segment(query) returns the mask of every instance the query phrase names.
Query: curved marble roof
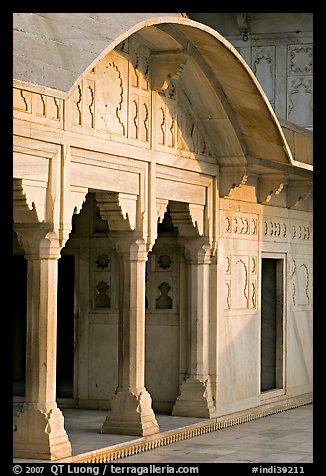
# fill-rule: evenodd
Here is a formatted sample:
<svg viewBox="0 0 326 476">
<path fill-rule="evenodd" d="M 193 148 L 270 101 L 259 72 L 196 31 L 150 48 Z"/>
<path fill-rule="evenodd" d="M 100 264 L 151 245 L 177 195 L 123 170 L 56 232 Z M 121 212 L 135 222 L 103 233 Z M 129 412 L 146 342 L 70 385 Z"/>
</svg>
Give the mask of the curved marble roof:
<svg viewBox="0 0 326 476">
<path fill-rule="evenodd" d="M 153 52 L 160 52 L 181 48 L 185 50 L 190 48 L 197 58 L 226 111 L 238 132 L 238 137 L 242 137 L 243 151 L 247 157 L 266 158 L 272 161 L 295 164 L 293 157 L 278 120 L 267 98 L 253 73 L 240 55 L 230 43 L 216 31 L 207 26 L 184 17 L 176 13 L 14 13 L 13 53 L 14 57 L 14 79 L 28 83 L 53 89 L 69 95 L 82 76 L 87 73 L 114 48 L 126 38 L 135 33 L 141 35 Z M 218 126 L 223 132 L 223 123 Z"/>
<path fill-rule="evenodd" d="M 63 91 L 68 92 L 79 77 L 101 54 L 105 50 L 111 49 L 117 44 L 115 40 L 134 28 L 136 24 L 141 24 L 152 18 L 163 17 L 179 17 L 174 13 L 23 13 L 13 13 L 13 78 L 19 80 Z"/>
</svg>

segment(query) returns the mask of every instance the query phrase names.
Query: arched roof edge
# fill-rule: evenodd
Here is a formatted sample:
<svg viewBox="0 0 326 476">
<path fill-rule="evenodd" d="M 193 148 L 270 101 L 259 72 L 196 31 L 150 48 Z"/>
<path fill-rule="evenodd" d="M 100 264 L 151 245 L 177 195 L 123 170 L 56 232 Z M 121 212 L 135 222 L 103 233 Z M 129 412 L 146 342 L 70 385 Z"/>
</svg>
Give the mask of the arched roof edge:
<svg viewBox="0 0 326 476">
<path fill-rule="evenodd" d="M 72 92 L 82 77 L 86 75 L 103 58 L 120 43 L 141 29 L 149 26 L 153 26 L 166 23 L 170 23 L 194 27 L 211 35 L 221 42 L 225 48 L 229 50 L 231 54 L 233 54 L 247 72 L 251 80 L 254 84 L 268 109 L 272 120 L 277 128 L 281 138 L 285 152 L 288 157 L 291 164 L 298 166 L 295 162 L 278 119 L 267 97 L 251 69 L 239 53 L 228 40 L 215 30 L 208 26 L 188 18 L 182 17 L 160 16 L 143 20 L 116 37 L 94 60 L 83 73 L 79 76 L 70 89 L 67 94 L 68 97 Z"/>
<path fill-rule="evenodd" d="M 279 121 L 267 97 L 254 74 L 239 52 L 234 48 L 232 44 L 217 31 L 206 25 L 190 19 L 180 16 L 175 17 L 167 15 L 147 18 L 137 23 L 120 34 L 108 44 L 106 48 L 98 55 L 94 59 L 89 65 L 76 79 L 68 91 L 63 91 L 58 89 L 50 88 L 46 86 L 36 86 L 31 83 L 18 80 L 14 80 L 14 83 L 18 83 L 36 87 L 38 91 L 43 88 L 48 91 L 50 90 L 61 97 L 66 98 L 70 96 L 81 79 L 93 68 L 111 51 L 120 43 L 135 33 L 146 27 L 154 26 L 162 24 L 169 24 L 182 25 L 192 27 L 204 32 L 212 36 L 217 40 L 237 59 L 248 75 L 248 80 L 252 81 L 267 109 L 281 139 L 283 148 L 289 160 L 290 164 L 297 167 L 298 163 L 294 159 L 291 151 L 286 139 Z"/>
</svg>

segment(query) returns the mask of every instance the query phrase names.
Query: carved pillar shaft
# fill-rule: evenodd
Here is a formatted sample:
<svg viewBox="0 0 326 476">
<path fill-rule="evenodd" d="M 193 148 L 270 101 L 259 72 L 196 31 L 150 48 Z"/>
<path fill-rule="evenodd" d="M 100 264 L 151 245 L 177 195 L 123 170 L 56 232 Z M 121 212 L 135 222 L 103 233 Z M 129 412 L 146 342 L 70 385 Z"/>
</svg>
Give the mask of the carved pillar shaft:
<svg viewBox="0 0 326 476">
<path fill-rule="evenodd" d="M 102 428 L 102 433 L 114 433 L 146 436 L 158 432 L 159 428 L 152 407 L 151 398 L 144 385 L 145 366 L 145 263 L 147 259 L 146 244 L 144 240 L 140 239 L 138 234 L 133 231 L 115 234 L 117 250 L 120 256 L 119 337 L 118 366 L 118 387 L 112 400 L 111 407 Z"/>
<path fill-rule="evenodd" d="M 64 428 L 64 418 L 56 403 L 56 362 L 57 328 L 57 261 L 60 256 L 60 248 L 58 242 L 57 235 L 46 226 L 38 225 L 16 227 L 17 234 L 23 246 L 28 260 L 27 293 L 27 326 L 26 379 L 26 400 L 21 411 L 16 416 L 16 428 L 14 432 L 14 456 L 52 460 L 71 456 L 71 446 Z"/>
<path fill-rule="evenodd" d="M 188 350 L 189 354 L 187 374 L 188 378 L 181 384 L 180 392 L 173 409 L 172 415 L 200 417 L 211 418 L 215 416 L 215 408 L 212 397 L 211 386 L 208 371 L 208 344 L 209 300 L 209 281 L 210 247 L 202 238 L 189 238 L 182 240 L 185 250 L 187 264 L 188 286 L 188 323 L 190 330 L 190 337 Z"/>
<path fill-rule="evenodd" d="M 207 374 L 207 352 L 208 330 L 208 320 L 209 276 L 209 263 L 205 262 L 201 263 L 195 263 L 191 262 L 187 264 L 188 268 L 188 289 L 189 317 L 191 330 L 190 335 L 191 340 L 190 345 L 190 367 L 189 369 L 191 377 L 201 378 Z"/>
<path fill-rule="evenodd" d="M 125 387 L 137 392 L 144 387 L 145 337 L 145 264 L 147 260 L 147 254 L 145 251 L 128 249 L 120 253 L 120 288 L 121 290 L 119 298 L 119 352 L 118 356 L 119 370 L 118 383 L 119 387 Z"/>
<path fill-rule="evenodd" d="M 43 411 L 48 412 L 53 406 L 56 396 L 56 348 L 57 318 L 56 314 L 57 306 L 57 258 L 45 259 L 36 259 L 27 257 L 28 261 L 27 286 L 27 335 L 26 364 L 26 402 L 34 404 Z"/>
</svg>

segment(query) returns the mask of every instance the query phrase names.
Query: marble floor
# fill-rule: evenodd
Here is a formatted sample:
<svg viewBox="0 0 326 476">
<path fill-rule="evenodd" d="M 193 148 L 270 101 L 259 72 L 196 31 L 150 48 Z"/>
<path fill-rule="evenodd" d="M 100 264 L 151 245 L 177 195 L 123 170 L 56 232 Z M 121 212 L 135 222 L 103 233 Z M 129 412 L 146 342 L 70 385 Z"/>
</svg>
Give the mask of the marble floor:
<svg viewBox="0 0 326 476">
<path fill-rule="evenodd" d="M 223 429 L 222 429 L 146 451 L 135 455 L 115 460 L 113 464 L 152 463 L 247 463 L 251 462 L 260 463 L 313 463 L 313 405 L 310 404 Z M 74 455 L 126 442 L 132 442 L 136 437 L 121 435 L 104 435 L 99 432 L 106 415 L 106 411 L 62 408 L 65 418 L 65 427 L 72 445 Z M 161 431 L 184 427 L 203 420 L 197 418 L 175 417 L 164 415 L 156 415 Z M 19 409 L 18 405 L 14 405 L 14 416 Z M 22 462 L 27 460 L 15 458 L 13 462 Z"/>
</svg>

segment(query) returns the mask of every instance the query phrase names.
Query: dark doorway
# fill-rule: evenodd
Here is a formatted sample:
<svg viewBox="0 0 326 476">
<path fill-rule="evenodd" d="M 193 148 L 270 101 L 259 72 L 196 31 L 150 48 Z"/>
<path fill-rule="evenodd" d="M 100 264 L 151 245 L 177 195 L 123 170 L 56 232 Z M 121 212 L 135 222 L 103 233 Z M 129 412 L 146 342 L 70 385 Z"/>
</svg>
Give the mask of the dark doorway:
<svg viewBox="0 0 326 476">
<path fill-rule="evenodd" d="M 25 376 L 26 354 L 26 316 L 27 294 L 27 262 L 23 255 L 15 255 L 13 258 L 13 396 L 25 396 Z"/>
<path fill-rule="evenodd" d="M 283 260 L 280 259 L 262 258 L 261 315 L 261 392 L 283 387 Z"/>
<path fill-rule="evenodd" d="M 74 271 L 75 261 L 73 255 L 62 255 L 58 262 L 58 295 L 57 302 L 57 398 L 73 398 L 74 341 Z"/>
</svg>

